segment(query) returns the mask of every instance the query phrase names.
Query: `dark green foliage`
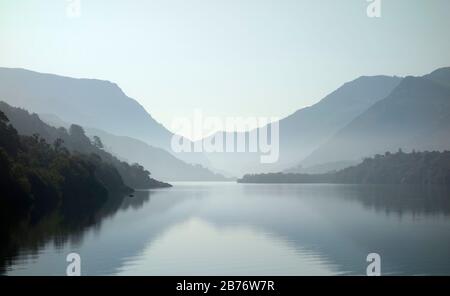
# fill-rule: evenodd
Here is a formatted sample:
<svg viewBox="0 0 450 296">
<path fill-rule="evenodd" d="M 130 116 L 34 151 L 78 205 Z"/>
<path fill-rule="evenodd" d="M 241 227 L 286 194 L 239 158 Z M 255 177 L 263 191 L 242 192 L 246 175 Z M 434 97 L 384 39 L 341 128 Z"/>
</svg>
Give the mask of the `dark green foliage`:
<svg viewBox="0 0 450 296">
<path fill-rule="evenodd" d="M 0 147 L 2 147 L 5 151 L 7 153 L 15 156 L 17 153 L 18 148 L 19 150 L 19 138 L 17 133 L 15 129 L 9 124 L 9 120 L 5 114 L 0 110 Z"/>
<path fill-rule="evenodd" d="M 4 113 L 0 113 L 1 120 L 0 125 L 0 136 L 2 140 L 0 148 L 0 199 L 2 218 L 9 221 L 29 215 L 34 218 L 45 214 L 59 207 L 67 209 L 72 208 L 78 210 L 98 208 L 107 200 L 109 192 L 120 192 L 125 193 L 132 191 L 123 182 L 117 170 L 112 166 L 103 162 L 99 157 L 74 154 L 70 153 L 61 147 L 61 141 L 56 141 L 54 145 L 50 145 L 43 139 L 36 135 L 32 136 L 18 136 L 16 131 L 5 119 Z"/>
<path fill-rule="evenodd" d="M 68 133 L 64 128 L 56 129 L 45 124 L 35 115 L 31 115 L 24 111 L 0 102 L 0 108 L 6 112 L 0 111 L 0 240 L 6 249 L 0 251 L 0 256 L 11 251 L 17 229 L 24 225 L 38 225 L 43 221 L 56 216 L 59 228 L 59 221 L 64 221 L 64 227 L 76 229 L 80 225 L 91 225 L 102 210 L 112 204 L 119 206 L 124 197 L 133 191 L 129 186 L 143 188 L 166 187 L 170 185 L 149 178 L 150 173 L 141 166 L 128 164 L 119 160 L 102 150 L 101 139 L 94 140 L 95 146 L 91 143 L 80 126 L 73 125 Z M 18 126 L 19 133 L 11 123 L 8 117 L 13 118 L 12 123 Z"/>
<path fill-rule="evenodd" d="M 103 143 L 99 137 L 94 136 L 92 142 L 86 135 L 84 129 L 80 126 L 74 124 L 70 126 L 69 131 L 63 128 L 54 128 L 42 122 L 36 114 L 31 115 L 26 111 L 22 109 L 12 107 L 3 102 L 0 102 L 0 110 L 4 111 L 11 122 L 20 134 L 36 137 L 41 137 L 47 143 L 52 143 L 54 149 L 63 154 L 69 154 L 67 153 L 88 155 L 95 154 L 104 162 L 116 168 L 121 178 L 126 185 L 133 188 L 146 189 L 164 187 L 168 187 L 171 185 L 150 178 L 150 173 L 139 165 L 131 165 L 118 159 L 107 152 L 103 150 Z M 43 158 L 42 163 L 48 163 L 48 159 Z"/>
<path fill-rule="evenodd" d="M 100 138 L 101 137 L 95 136 L 93 138 L 93 145 L 98 148 L 101 149 L 105 148 L 104 147 L 104 146 Z"/>
<path fill-rule="evenodd" d="M 438 152 L 420 152 L 404 153 L 401 149 L 396 153 L 388 153 L 365 159 L 362 163 L 357 166 L 345 169 L 336 173 L 335 177 L 337 182 L 341 183 L 384 184 L 443 184 L 450 185 L 450 151 Z"/>
<path fill-rule="evenodd" d="M 149 172 L 139 165 L 130 165 L 119 160 L 103 150 L 100 138 L 94 139 L 95 145 L 91 144 L 82 127 L 73 124 L 68 132 L 63 128 L 56 129 L 45 124 L 35 115 L 31 115 L 24 110 L 11 107 L 4 103 L 0 102 L 0 107 L 5 113 L 0 110 L 0 225 L 5 229 L 20 220 L 29 219 L 35 221 L 58 208 L 65 216 L 78 217 L 84 212 L 94 212 L 107 202 L 108 198 L 112 195 L 121 195 L 131 193 L 133 188 L 145 188 L 166 187 L 170 185 L 152 179 Z M 18 132 L 13 124 L 18 126 Z"/>
<path fill-rule="evenodd" d="M 392 153 L 388 152 L 383 155 L 376 155 L 372 158 L 367 158 L 360 164 L 356 166 L 347 168 L 334 173 L 312 175 L 304 174 L 285 174 L 281 173 L 253 175 L 247 175 L 237 181 L 243 183 L 332 183 L 355 184 L 413 184 L 418 185 L 431 184 L 450 185 L 450 151 L 440 152 L 420 152 L 404 153 L 401 149 L 396 153 Z"/>
</svg>

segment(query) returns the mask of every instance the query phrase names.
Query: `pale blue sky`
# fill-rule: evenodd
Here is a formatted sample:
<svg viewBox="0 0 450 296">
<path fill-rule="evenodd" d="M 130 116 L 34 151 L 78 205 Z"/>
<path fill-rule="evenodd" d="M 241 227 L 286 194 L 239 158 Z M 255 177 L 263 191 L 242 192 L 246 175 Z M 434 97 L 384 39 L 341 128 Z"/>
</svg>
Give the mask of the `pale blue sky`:
<svg viewBox="0 0 450 296">
<path fill-rule="evenodd" d="M 66 0 L 0 0 L 0 67 L 18 67 L 75 77 L 97 78 L 116 82 L 130 96 L 136 99 L 159 121 L 170 128 L 173 116 L 192 116 L 194 109 L 201 108 L 206 115 L 223 116 L 286 116 L 300 108 L 314 103 L 343 83 L 362 75 L 386 74 L 391 75 L 421 75 L 443 66 L 450 66 L 450 0 L 382 0 L 382 18 L 370 19 L 366 14 L 367 0 L 153 0 L 145 1 L 81 0 L 81 18 L 69 19 L 65 13 Z"/>
</svg>

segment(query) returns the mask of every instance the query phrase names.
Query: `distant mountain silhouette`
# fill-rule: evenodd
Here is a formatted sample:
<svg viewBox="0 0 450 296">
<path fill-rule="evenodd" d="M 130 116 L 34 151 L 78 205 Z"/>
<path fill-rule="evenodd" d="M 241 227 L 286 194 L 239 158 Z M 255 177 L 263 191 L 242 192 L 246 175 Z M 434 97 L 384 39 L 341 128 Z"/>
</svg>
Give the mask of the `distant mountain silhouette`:
<svg viewBox="0 0 450 296">
<path fill-rule="evenodd" d="M 423 77 L 406 77 L 387 97 L 373 105 L 369 109 L 353 120 L 323 145 L 300 163 L 305 166 L 337 161 L 354 161 L 372 155 L 389 151 L 393 152 L 401 148 L 405 150 L 444 150 L 450 148 L 450 68 L 443 68 Z"/>
<path fill-rule="evenodd" d="M 137 101 L 127 96 L 115 83 L 94 79 L 78 79 L 50 74 L 40 73 L 23 69 L 7 68 L 0 67 L 0 99 L 12 105 L 39 114 L 53 114 L 65 121 L 87 127 L 96 128 L 118 136 L 126 136 L 140 140 L 152 146 L 162 148 L 171 153 L 176 157 L 186 162 L 209 166 L 208 162 L 202 153 L 172 153 L 170 144 L 173 134 L 162 125 L 153 119 Z"/>
<path fill-rule="evenodd" d="M 47 113 L 56 115 L 65 121 L 87 127 L 95 127 L 119 135 L 124 135 L 139 139 L 155 146 L 165 148 L 169 147 L 172 134 L 163 126 L 154 120 L 137 101 L 125 95 L 117 85 L 108 81 L 92 79 L 77 79 L 49 74 L 44 74 L 22 69 L 0 68 L 0 98 L 11 105 L 24 108 L 35 113 Z"/>
<path fill-rule="evenodd" d="M 81 125 L 91 132 L 102 134 L 107 147 L 119 158 L 142 163 L 157 175 L 167 180 L 215 180 L 222 177 L 198 166 L 192 166 L 187 163 L 199 163 L 208 168 L 212 168 L 238 176 L 248 173 L 279 172 L 323 172 L 342 168 L 344 163 L 355 163 L 365 157 L 387 151 L 408 150 L 444 150 L 450 147 L 450 68 L 442 68 L 422 77 L 363 76 L 345 84 L 314 105 L 301 109 L 280 121 L 280 160 L 273 164 L 261 164 L 259 153 L 238 152 L 230 153 L 172 153 L 170 147 L 171 133 L 156 121 L 135 101 L 124 94 L 117 85 L 106 81 L 70 78 L 18 69 L 0 68 L 0 98 L 12 104 L 40 114 L 53 114 L 64 121 Z M 253 131 L 238 134 L 248 138 Z M 157 147 L 170 152 L 172 156 Z"/>
<path fill-rule="evenodd" d="M 150 170 L 154 178 L 169 181 L 223 181 L 227 179 L 220 174 L 216 174 L 208 169 L 198 165 L 189 164 L 183 161 L 178 159 L 163 149 L 151 146 L 142 141 L 124 136 L 117 136 L 99 129 L 91 128 L 86 128 L 86 132 L 91 138 L 97 136 L 101 138 L 106 150 L 120 159 L 132 163 L 136 162 L 142 164 L 146 169 Z M 58 126 L 67 127 L 71 125 L 54 115 L 48 114 L 39 115 L 44 121 L 53 126 Z"/>
<path fill-rule="evenodd" d="M 237 175 L 241 175 L 247 172 L 257 172 L 280 171 L 294 166 L 311 153 L 343 127 L 366 110 L 376 102 L 386 97 L 401 81 L 400 77 L 377 76 L 368 77 L 364 76 L 345 84 L 313 106 L 304 108 L 285 118 L 280 121 L 280 160 L 274 164 L 260 164 L 259 154 L 251 153 L 210 153 L 206 154 L 212 166 L 232 172 Z"/>
<path fill-rule="evenodd" d="M 424 76 L 424 78 L 426 78 L 440 84 L 444 86 L 450 87 L 450 67 L 445 67 L 436 70 L 429 74 Z"/>
</svg>

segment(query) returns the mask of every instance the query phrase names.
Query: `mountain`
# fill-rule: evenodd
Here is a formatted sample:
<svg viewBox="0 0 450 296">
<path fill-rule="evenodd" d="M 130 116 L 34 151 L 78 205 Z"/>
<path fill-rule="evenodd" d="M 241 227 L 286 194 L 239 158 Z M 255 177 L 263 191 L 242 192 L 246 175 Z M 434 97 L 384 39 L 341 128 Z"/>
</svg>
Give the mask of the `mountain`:
<svg viewBox="0 0 450 296">
<path fill-rule="evenodd" d="M 312 106 L 301 109 L 293 114 L 279 121 L 280 149 L 280 156 L 278 162 L 271 164 L 261 164 L 259 153 L 210 153 L 206 154 L 212 166 L 229 171 L 237 175 L 241 175 L 247 172 L 257 172 L 280 171 L 294 166 L 324 143 L 338 131 L 345 126 L 375 103 L 384 98 L 400 83 L 401 78 L 385 76 L 364 76 L 345 84 Z M 245 133 L 245 137 L 249 138 L 249 133 Z M 230 133 L 225 133 L 224 137 Z"/>
<path fill-rule="evenodd" d="M 7 117 L 10 123 L 19 134 L 24 136 L 33 137 L 39 140 L 41 139 L 50 145 L 56 146 L 60 149 L 65 149 L 72 154 L 94 155 L 102 161 L 114 167 L 118 172 L 126 185 L 132 188 L 146 189 L 164 187 L 169 187 L 170 185 L 156 180 L 149 177 L 149 172 L 144 169 L 141 165 L 135 164 L 131 165 L 118 159 L 103 149 L 99 143 L 92 141 L 87 137 L 83 128 L 77 125 L 71 125 L 69 129 L 52 127 L 41 121 L 37 114 L 29 114 L 26 110 L 13 107 L 5 103 L 0 101 L 0 109 Z"/>
<path fill-rule="evenodd" d="M 198 164 L 189 164 L 178 159 L 166 151 L 160 148 L 153 147 L 139 140 L 123 136 L 116 136 L 97 129 L 87 129 L 87 134 L 93 136 L 100 136 L 106 149 L 125 161 L 132 163 L 138 162 L 150 170 L 154 178 L 170 181 L 223 181 L 227 180 L 223 175 L 214 173 L 210 170 Z"/>
<path fill-rule="evenodd" d="M 427 152 L 419 152 L 405 153 L 400 151 L 396 153 L 387 152 L 383 155 L 377 155 L 371 158 L 367 158 L 361 163 L 355 166 L 349 167 L 339 171 L 322 174 L 291 174 L 279 173 L 252 175 L 246 175 L 237 181 L 240 183 L 326 183 L 349 184 L 403 184 L 420 185 L 431 184 L 450 185 L 450 151 L 438 152 L 439 151 Z"/>
<path fill-rule="evenodd" d="M 444 86 L 450 87 L 450 67 L 445 67 L 436 70 L 429 74 L 424 76 L 424 78 L 431 80 Z"/>
<path fill-rule="evenodd" d="M 45 125 L 36 114 L 31 115 L 25 110 L 11 107 L 4 102 L 0 102 L 0 238 L 2 250 L 0 260 L 7 262 L 17 254 L 17 245 L 19 237 L 24 238 L 36 247 L 36 241 L 30 237 L 29 227 L 40 229 L 38 233 L 51 233 L 58 236 L 60 242 L 67 240 L 66 229 L 72 229 L 76 234 L 86 225 L 99 226 L 99 216 L 111 215 L 120 207 L 138 206 L 142 201 L 142 191 L 135 191 L 127 185 L 139 183 L 140 188 L 151 188 L 170 187 L 170 185 L 149 178 L 149 174 L 137 166 L 130 166 L 117 160 L 97 146 L 98 140 L 93 145 L 78 126 L 72 125 L 69 131 L 62 128 L 56 129 Z M 20 134 L 15 127 L 16 122 L 22 131 L 32 135 Z M 51 225 L 43 232 L 42 225 Z M 42 240 L 38 243 L 46 244 L 49 240 Z M 148 200 L 149 191 L 145 192 Z"/>
<path fill-rule="evenodd" d="M 22 219 L 36 221 L 36 217 L 42 217 L 58 208 L 66 209 L 66 213 L 75 211 L 81 212 L 79 219 L 86 212 L 92 209 L 98 209 L 115 195 L 123 196 L 134 191 L 126 186 L 118 171 L 111 163 L 107 163 L 95 155 L 72 153 L 62 147 L 60 141 L 52 145 L 37 136 L 29 136 L 19 135 L 16 129 L 11 125 L 8 117 L 0 109 L 0 231 L 3 244 L 5 226 L 11 227 L 19 225 Z"/>
<path fill-rule="evenodd" d="M 444 150 L 450 148 L 450 68 L 444 68 L 422 77 L 407 77 L 384 99 L 376 103 L 342 129 L 328 141 L 306 158 L 301 164 L 307 166 L 328 162 L 343 161 L 354 161 L 372 155 L 382 153 L 386 151 L 396 151 L 400 148 L 407 150 Z"/>
<path fill-rule="evenodd" d="M 125 95 L 117 85 L 108 81 L 92 79 L 77 79 L 49 74 L 44 74 L 22 69 L 0 68 L 0 98 L 11 105 L 24 108 L 35 113 L 47 113 L 54 114 L 67 122 L 78 124 L 82 126 L 95 127 L 119 135 L 125 135 L 139 139 L 155 146 L 168 148 L 172 134 L 160 124 L 153 119 L 137 101 Z"/>
<path fill-rule="evenodd" d="M 76 79 L 18 69 L 0 68 L 0 97 L 16 106 L 20 106 L 40 114 L 53 114 L 65 121 L 85 126 L 92 137 L 96 133 L 101 134 L 108 150 L 121 159 L 142 164 L 156 175 L 168 180 L 215 180 L 222 177 L 199 166 L 193 166 L 189 163 L 199 163 L 208 168 L 216 168 L 237 176 L 250 172 L 255 173 L 280 171 L 313 172 L 341 169 L 345 164 L 358 162 L 364 157 L 387 151 L 396 151 L 400 148 L 423 150 L 441 150 L 449 147 L 450 123 L 448 109 L 448 93 L 450 86 L 450 68 L 442 68 L 422 77 L 363 76 L 346 83 L 314 105 L 302 109 L 279 121 L 279 159 L 274 163 L 261 163 L 261 153 L 240 152 L 188 153 L 175 153 L 171 151 L 170 142 L 173 135 L 155 120 L 135 101 L 124 94 L 117 85 L 106 81 L 87 79 Z M 248 140 L 253 134 L 261 134 L 265 127 L 243 133 L 217 133 L 203 140 L 224 139 L 222 147 L 226 146 L 225 138 L 232 136 L 236 139 L 243 136 Z"/>
<path fill-rule="evenodd" d="M 115 83 L 94 79 L 78 79 L 50 74 L 45 74 L 23 69 L 9 68 L 0 68 L 0 99 L 14 106 L 20 107 L 38 114 L 52 114 L 67 122 L 74 123 L 86 127 L 90 127 L 102 130 L 115 135 L 124 136 L 137 139 L 155 147 L 162 148 L 171 153 L 176 157 L 186 162 L 209 166 L 209 162 L 202 153 L 174 153 L 171 149 L 171 141 L 173 134 L 162 125 L 153 119 L 137 101 L 127 96 Z"/>
<path fill-rule="evenodd" d="M 101 140 L 104 146 L 105 150 L 116 156 L 118 158 L 130 163 L 139 163 L 149 170 L 154 178 L 169 181 L 223 181 L 228 180 L 221 174 L 215 173 L 208 169 L 198 164 L 189 164 L 175 157 L 164 149 L 151 146 L 144 142 L 127 136 L 117 136 L 99 129 L 93 128 L 85 128 L 87 135 L 92 138 L 97 135 Z M 54 115 L 50 114 L 40 114 L 39 116 L 47 123 L 53 126 L 60 127 L 69 127 L 70 125 Z"/>
</svg>

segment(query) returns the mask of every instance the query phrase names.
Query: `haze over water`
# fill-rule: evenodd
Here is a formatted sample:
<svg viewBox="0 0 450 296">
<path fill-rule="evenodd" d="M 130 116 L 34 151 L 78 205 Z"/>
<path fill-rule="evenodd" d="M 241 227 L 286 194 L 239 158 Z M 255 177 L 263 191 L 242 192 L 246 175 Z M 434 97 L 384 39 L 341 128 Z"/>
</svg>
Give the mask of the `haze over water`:
<svg viewBox="0 0 450 296">
<path fill-rule="evenodd" d="M 352 185 L 250 185 L 230 183 L 175 183 L 171 190 L 138 191 L 134 197 L 127 197 L 121 206 L 103 217 L 99 217 L 94 225 L 56 234 L 51 231 L 51 218 L 31 228 L 18 247 L 18 256 L 12 258 L 12 264 L 6 267 L 6 275 L 65 275 L 67 253 L 74 252 L 81 254 L 82 275 L 306 275 L 365 274 L 367 265 L 366 258 L 369 253 L 381 254 L 382 275 L 450 274 L 450 266 L 445 259 L 450 257 L 450 204 L 445 189 L 436 187 L 374 186 Z"/>
</svg>

